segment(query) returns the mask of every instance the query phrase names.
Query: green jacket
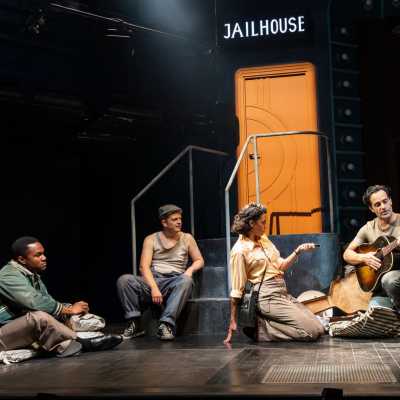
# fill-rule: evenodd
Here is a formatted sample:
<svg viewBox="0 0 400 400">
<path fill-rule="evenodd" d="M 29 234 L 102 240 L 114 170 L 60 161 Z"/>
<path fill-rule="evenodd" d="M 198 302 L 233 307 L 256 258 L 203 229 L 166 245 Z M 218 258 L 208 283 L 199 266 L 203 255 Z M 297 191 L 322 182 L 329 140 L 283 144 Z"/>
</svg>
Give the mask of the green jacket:
<svg viewBox="0 0 400 400">
<path fill-rule="evenodd" d="M 43 311 L 50 314 L 56 318 L 60 317 L 63 304 L 57 301 L 48 293 L 45 285 L 38 274 L 33 273 L 12 259 L 0 271 L 0 325 L 8 321 L 24 315 L 29 311 Z"/>
</svg>

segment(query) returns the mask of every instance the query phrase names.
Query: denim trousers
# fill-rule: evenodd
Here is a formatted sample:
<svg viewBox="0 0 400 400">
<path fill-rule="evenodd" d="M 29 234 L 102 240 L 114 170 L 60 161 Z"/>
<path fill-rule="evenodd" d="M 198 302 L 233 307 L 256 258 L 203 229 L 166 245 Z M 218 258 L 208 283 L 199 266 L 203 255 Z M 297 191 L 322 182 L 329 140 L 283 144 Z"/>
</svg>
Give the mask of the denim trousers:
<svg viewBox="0 0 400 400">
<path fill-rule="evenodd" d="M 160 322 L 165 322 L 171 325 L 175 328 L 177 319 L 191 294 L 193 286 L 193 282 L 192 278 L 184 274 L 169 274 L 171 275 L 160 274 L 153 271 L 153 276 L 163 297 L 163 303 L 161 307 L 161 313 Z M 152 304 L 151 290 L 142 277 L 129 274 L 125 274 L 120 277 L 117 282 L 117 289 L 119 298 L 124 311 L 124 315 L 127 320 L 141 316 L 142 312 Z"/>
<path fill-rule="evenodd" d="M 397 311 L 400 311 L 400 270 L 392 270 L 384 274 L 381 279 L 381 285 L 384 293 L 390 300 L 392 304 Z"/>
</svg>

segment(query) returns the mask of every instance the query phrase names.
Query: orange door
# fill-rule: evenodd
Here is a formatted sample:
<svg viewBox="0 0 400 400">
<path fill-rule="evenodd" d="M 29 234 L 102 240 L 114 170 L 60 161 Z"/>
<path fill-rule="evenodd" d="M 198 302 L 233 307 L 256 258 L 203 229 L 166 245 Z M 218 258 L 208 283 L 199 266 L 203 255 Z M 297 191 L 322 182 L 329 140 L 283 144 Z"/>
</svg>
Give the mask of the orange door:
<svg viewBox="0 0 400 400">
<path fill-rule="evenodd" d="M 319 153 L 319 139 L 314 136 L 291 136 L 289 137 L 261 138 L 257 140 L 260 189 L 260 201 L 267 206 L 269 217 L 273 213 L 279 216 L 280 234 L 309 233 L 322 232 Z M 236 72 L 236 109 L 240 130 L 240 141 L 237 151 L 239 155 L 248 136 L 253 134 L 289 131 L 317 131 L 317 117 L 315 71 L 313 65 L 309 63 L 281 65 L 241 69 Z M 256 199 L 254 166 L 252 158 L 253 148 L 250 144 L 238 174 L 239 207 Z M 276 218 L 271 233 L 277 233 Z"/>
</svg>

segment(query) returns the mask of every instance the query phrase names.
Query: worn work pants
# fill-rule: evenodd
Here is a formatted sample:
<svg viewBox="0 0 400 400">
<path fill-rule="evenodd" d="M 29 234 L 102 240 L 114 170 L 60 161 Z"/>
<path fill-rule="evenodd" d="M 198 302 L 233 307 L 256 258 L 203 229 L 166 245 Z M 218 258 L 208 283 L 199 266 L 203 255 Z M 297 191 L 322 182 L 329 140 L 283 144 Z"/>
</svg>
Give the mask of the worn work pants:
<svg viewBox="0 0 400 400">
<path fill-rule="evenodd" d="M 76 333 L 47 313 L 40 311 L 29 312 L 25 315 L 9 322 L 4 325 L 0 326 L 0 351 L 9 350 L 13 350 L 30 346 L 35 342 L 42 348 L 47 351 L 57 350 L 57 352 L 62 352 L 69 344 L 71 339 L 76 339 Z"/>
<path fill-rule="evenodd" d="M 288 341 L 292 340 L 305 341 L 312 341 L 318 339 L 324 332 L 323 326 L 310 310 L 296 300 L 295 298 L 288 294 L 285 282 L 283 278 L 274 278 L 263 282 L 261 286 L 259 297 L 259 311 L 261 315 L 257 317 L 258 331 L 258 341 Z"/>
<path fill-rule="evenodd" d="M 193 285 L 193 279 L 183 274 L 178 274 L 164 275 L 153 272 L 153 275 L 159 289 L 163 296 L 163 306 L 160 321 L 165 322 L 175 327 L 176 321 L 192 291 Z M 152 304 L 152 300 L 150 287 L 145 283 L 142 277 L 134 276 L 130 274 L 125 274 L 118 279 L 117 284 L 118 295 L 122 305 L 126 319 L 138 318 L 146 308 Z"/>
<path fill-rule="evenodd" d="M 393 270 L 386 273 L 382 276 L 381 282 L 382 288 L 386 295 L 388 296 L 396 310 L 400 312 L 400 270 Z"/>
</svg>

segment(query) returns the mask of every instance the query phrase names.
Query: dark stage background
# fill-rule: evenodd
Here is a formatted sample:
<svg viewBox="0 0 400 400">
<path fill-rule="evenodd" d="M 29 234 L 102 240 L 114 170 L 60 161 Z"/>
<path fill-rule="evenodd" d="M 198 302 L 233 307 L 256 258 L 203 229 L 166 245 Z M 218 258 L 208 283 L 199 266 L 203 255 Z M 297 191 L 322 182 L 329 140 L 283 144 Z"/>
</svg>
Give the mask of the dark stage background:
<svg viewBox="0 0 400 400">
<path fill-rule="evenodd" d="M 60 1 L 59 5 L 80 10 L 74 12 L 52 6 L 46 1 L 0 0 L 0 127 L 1 133 L 0 260 L 3 265 L 9 258 L 9 246 L 14 239 L 22 235 L 36 235 L 46 247 L 50 264 L 44 278 L 55 298 L 64 301 L 89 300 L 94 311 L 114 321 L 123 319 L 116 299 L 115 282 L 119 275 L 131 271 L 130 201 L 161 168 L 189 144 L 209 147 L 229 152 L 230 158 L 220 159 L 207 155 L 195 155 L 195 194 L 197 238 L 223 237 L 224 221 L 222 191 L 234 162 L 238 134 L 234 113 L 234 72 L 241 67 L 310 60 L 318 70 L 318 104 L 320 130 L 332 137 L 333 153 L 340 147 L 335 136 L 335 113 L 334 28 L 343 25 L 352 27 L 352 43 L 357 49 L 358 84 L 356 89 L 359 99 L 362 136 L 355 155 L 362 157 L 361 176 L 349 183 L 357 185 L 358 195 L 350 206 L 361 203 L 359 193 L 367 184 L 386 183 L 394 188 L 394 206 L 399 210 L 399 135 L 397 127 L 397 108 L 400 83 L 398 54 L 400 41 L 398 9 L 387 2 L 376 2 L 375 6 L 386 5 L 387 15 L 379 14 L 376 9 L 363 11 L 362 2 L 354 1 L 357 10 L 348 10 L 348 2 L 337 0 L 332 2 L 316 0 L 268 2 L 211 0 Z M 223 47 L 217 33 L 223 19 L 237 15 L 278 15 L 286 10 L 306 12 L 312 24 L 311 36 L 302 41 L 272 41 L 253 46 Z M 138 203 L 139 248 L 144 236 L 158 228 L 156 209 L 162 203 L 175 202 L 183 206 L 186 218 L 185 229 L 189 229 L 188 179 L 187 162 L 183 161 Z M 353 212 L 342 195 L 349 182 L 340 179 L 340 162 L 336 161 L 335 179 L 335 210 L 338 230 L 344 242 L 358 227 L 345 222 L 345 215 Z M 116 18 L 159 31 L 130 27 L 120 21 L 105 20 L 81 12 Z M 366 217 L 364 209 L 353 211 Z"/>
</svg>

